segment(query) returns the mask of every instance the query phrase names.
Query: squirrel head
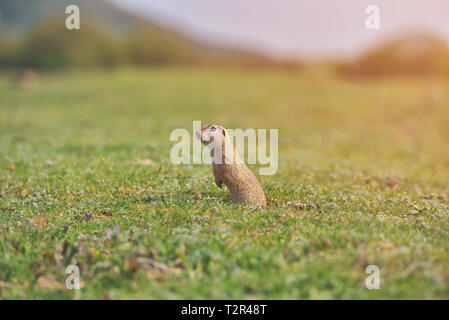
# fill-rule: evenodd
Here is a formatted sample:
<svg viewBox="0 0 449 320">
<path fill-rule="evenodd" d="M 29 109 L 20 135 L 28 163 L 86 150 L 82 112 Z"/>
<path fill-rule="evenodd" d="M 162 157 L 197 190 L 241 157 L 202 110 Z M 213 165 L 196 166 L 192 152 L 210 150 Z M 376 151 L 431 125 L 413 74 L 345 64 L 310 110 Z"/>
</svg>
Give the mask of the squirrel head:
<svg viewBox="0 0 449 320">
<path fill-rule="evenodd" d="M 219 125 L 213 124 L 206 124 L 201 127 L 200 131 L 196 132 L 197 137 L 203 144 L 207 146 L 212 146 L 210 144 L 214 145 L 212 144 L 220 143 L 220 147 L 222 141 L 227 138 L 227 133 L 225 128 Z"/>
</svg>

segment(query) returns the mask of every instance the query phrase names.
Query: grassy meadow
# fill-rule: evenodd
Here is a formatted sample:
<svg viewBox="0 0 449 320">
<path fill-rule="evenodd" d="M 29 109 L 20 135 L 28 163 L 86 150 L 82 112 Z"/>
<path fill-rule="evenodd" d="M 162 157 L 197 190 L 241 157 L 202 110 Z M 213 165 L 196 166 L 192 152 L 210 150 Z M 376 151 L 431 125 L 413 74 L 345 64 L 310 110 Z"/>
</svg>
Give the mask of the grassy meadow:
<svg viewBox="0 0 449 320">
<path fill-rule="evenodd" d="M 353 80 L 340 78 L 323 68 L 309 68 L 291 73 L 273 70 L 178 67 L 148 69 L 121 68 L 111 71 L 66 72 L 42 74 L 33 86 L 22 88 L 11 74 L 0 74 L 0 298 L 99 299 L 176 299 L 180 298 L 241 299 L 373 299 L 449 298 L 449 79 L 418 77 Z M 279 171 L 273 176 L 259 176 L 270 206 L 260 211 L 232 205 L 228 191 L 215 186 L 210 165 L 175 165 L 170 162 L 170 132 L 176 128 L 192 129 L 192 120 L 220 124 L 229 128 L 279 128 Z M 377 264 L 381 274 L 379 291 L 365 289 L 365 267 Z M 81 290 L 67 290 L 65 268 L 72 263 L 80 267 Z"/>
</svg>

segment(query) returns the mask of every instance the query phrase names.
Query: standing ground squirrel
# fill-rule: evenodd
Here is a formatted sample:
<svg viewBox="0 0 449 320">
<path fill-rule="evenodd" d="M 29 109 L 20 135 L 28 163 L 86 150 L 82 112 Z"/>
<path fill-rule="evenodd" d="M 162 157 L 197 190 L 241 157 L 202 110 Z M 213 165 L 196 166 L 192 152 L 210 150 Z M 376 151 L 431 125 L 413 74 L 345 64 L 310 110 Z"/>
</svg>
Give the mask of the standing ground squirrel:
<svg viewBox="0 0 449 320">
<path fill-rule="evenodd" d="M 216 185 L 221 188 L 223 183 L 227 186 L 231 194 L 232 201 L 235 203 L 241 203 L 247 206 L 258 206 L 256 205 L 266 206 L 266 200 L 264 192 L 259 182 L 255 176 L 242 160 L 239 155 L 227 133 L 226 129 L 223 126 L 206 124 L 201 127 L 200 132 L 196 132 L 197 137 L 203 144 L 209 148 L 211 152 L 213 170 Z"/>
</svg>

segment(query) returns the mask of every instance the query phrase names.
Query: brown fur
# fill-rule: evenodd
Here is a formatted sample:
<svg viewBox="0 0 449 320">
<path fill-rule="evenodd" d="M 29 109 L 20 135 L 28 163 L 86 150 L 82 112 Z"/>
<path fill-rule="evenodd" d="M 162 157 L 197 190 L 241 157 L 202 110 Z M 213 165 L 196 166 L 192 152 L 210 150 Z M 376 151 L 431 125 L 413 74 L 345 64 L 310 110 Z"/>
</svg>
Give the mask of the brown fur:
<svg viewBox="0 0 449 320">
<path fill-rule="evenodd" d="M 229 139 L 225 139 L 226 131 L 222 126 L 216 125 L 203 125 L 200 133 L 197 133 L 197 137 L 201 140 L 203 144 L 207 145 L 210 144 L 202 139 L 204 131 L 212 127 L 217 127 L 217 134 L 221 134 L 223 138 L 222 141 L 223 145 L 222 159 L 221 163 L 216 163 L 212 162 L 214 176 L 216 185 L 221 188 L 223 183 L 227 186 L 231 194 L 232 201 L 235 203 L 241 203 L 247 206 L 266 206 L 266 198 L 263 190 L 259 182 L 255 176 L 243 161 L 239 161 L 240 158 L 237 151 L 234 147 Z M 213 150 L 211 150 L 211 156 L 213 157 Z M 231 144 L 225 147 L 225 143 Z M 232 153 L 232 155 L 226 154 L 227 153 Z M 228 161 L 224 161 L 227 157 Z"/>
</svg>

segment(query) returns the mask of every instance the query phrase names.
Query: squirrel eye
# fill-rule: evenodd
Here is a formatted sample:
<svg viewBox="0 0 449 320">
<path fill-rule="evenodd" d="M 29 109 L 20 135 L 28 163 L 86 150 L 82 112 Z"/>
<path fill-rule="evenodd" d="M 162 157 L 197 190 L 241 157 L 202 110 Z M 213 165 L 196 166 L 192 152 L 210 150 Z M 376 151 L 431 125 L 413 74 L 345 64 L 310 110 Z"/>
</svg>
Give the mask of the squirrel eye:
<svg viewBox="0 0 449 320">
<path fill-rule="evenodd" d="M 211 127 L 210 130 L 211 132 L 215 132 L 216 131 L 216 127 Z"/>
</svg>

